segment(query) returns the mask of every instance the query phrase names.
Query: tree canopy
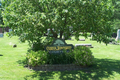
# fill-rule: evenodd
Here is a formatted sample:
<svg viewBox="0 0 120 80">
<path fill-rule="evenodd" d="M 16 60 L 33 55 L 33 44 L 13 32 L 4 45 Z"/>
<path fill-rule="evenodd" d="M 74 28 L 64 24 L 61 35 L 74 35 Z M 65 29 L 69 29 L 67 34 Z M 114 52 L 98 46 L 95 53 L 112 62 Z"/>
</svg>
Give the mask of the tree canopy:
<svg viewBox="0 0 120 80">
<path fill-rule="evenodd" d="M 62 38 L 63 34 L 65 37 L 65 39 L 68 39 L 73 33 L 75 37 L 78 40 L 81 33 L 82 32 L 86 38 L 88 37 L 87 32 L 94 33 L 97 38 L 98 43 L 99 42 L 103 41 L 103 42 L 107 43 L 107 38 L 111 36 L 112 29 L 111 24 L 111 19 L 113 15 L 113 9 L 111 0 L 67 0 L 19 0 L 4 0 L 3 3 L 3 4 L 5 7 L 3 15 L 3 21 L 5 26 L 9 26 L 13 31 L 13 34 L 11 35 L 16 35 L 21 37 L 19 38 L 23 41 L 27 40 L 28 41 L 33 44 L 33 43 L 40 42 L 42 37 L 47 34 L 47 29 L 50 29 L 51 33 L 52 33 L 54 38 Z M 4 1 L 9 1 L 9 4 L 4 4 Z M 47 38 L 51 37 L 50 36 L 48 33 Z M 59 33 L 60 35 L 60 36 L 58 35 Z"/>
<path fill-rule="evenodd" d="M 114 4 L 114 13 L 113 18 L 114 20 L 113 25 L 116 33 L 117 29 L 120 29 L 120 0 L 117 0 Z"/>
</svg>

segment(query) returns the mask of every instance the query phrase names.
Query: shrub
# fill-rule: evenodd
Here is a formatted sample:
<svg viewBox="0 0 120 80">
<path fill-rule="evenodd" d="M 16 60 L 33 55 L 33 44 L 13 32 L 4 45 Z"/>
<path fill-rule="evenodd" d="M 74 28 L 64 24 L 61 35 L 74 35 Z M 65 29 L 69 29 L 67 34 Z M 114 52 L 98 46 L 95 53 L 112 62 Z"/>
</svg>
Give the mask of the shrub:
<svg viewBox="0 0 120 80">
<path fill-rule="evenodd" d="M 42 43 L 38 42 L 34 43 L 33 42 L 31 49 L 33 51 L 45 50 L 44 49 L 44 47 Z"/>
<path fill-rule="evenodd" d="M 27 60 L 27 64 L 30 66 L 35 66 L 43 64 L 44 64 L 48 63 L 46 62 L 47 60 L 47 52 L 41 50 L 37 51 L 36 52 L 31 50 L 30 52 L 29 50 L 29 54 L 28 52 L 26 56 Z"/>
<path fill-rule="evenodd" d="M 75 47 L 75 49 L 71 52 L 74 54 L 75 64 L 78 65 L 85 66 L 89 66 L 93 64 L 93 60 L 94 56 L 93 58 L 91 50 L 87 47 L 83 46 L 77 46 L 79 47 Z"/>
<path fill-rule="evenodd" d="M 55 53 L 57 54 L 48 54 L 47 56 L 48 60 L 48 64 L 69 64 L 74 62 L 74 58 L 73 54 L 72 54 L 68 52 L 68 53 L 64 51 L 64 53 L 59 54 Z"/>
<path fill-rule="evenodd" d="M 27 58 L 27 64 L 30 66 L 36 66 L 46 64 L 69 64 L 73 63 L 77 65 L 84 66 L 89 66 L 93 64 L 93 58 L 91 50 L 87 47 L 83 46 L 77 46 L 79 47 L 75 47 L 74 50 L 69 51 L 71 52 L 65 52 L 65 51 L 64 49 L 64 53 L 58 54 L 59 53 L 49 54 L 48 52 L 40 50 L 35 52 L 36 51 L 32 51 L 32 50 L 28 52 L 26 56 Z"/>
<path fill-rule="evenodd" d="M 26 63 L 27 61 L 27 65 L 32 66 L 36 66 L 46 64 L 69 64 L 74 62 L 74 58 L 73 54 L 69 53 L 66 53 L 64 50 L 64 53 L 59 54 L 55 53 L 57 54 L 50 54 L 47 52 L 41 50 L 37 51 L 32 51 L 32 50 L 28 52 L 26 56 L 27 60 Z"/>
</svg>

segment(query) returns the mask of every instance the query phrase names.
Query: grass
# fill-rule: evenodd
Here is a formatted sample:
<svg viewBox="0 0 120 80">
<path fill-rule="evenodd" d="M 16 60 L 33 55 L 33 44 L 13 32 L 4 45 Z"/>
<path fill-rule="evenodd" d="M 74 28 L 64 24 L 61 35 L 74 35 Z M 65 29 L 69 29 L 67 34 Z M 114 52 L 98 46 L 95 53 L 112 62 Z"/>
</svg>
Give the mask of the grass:
<svg viewBox="0 0 120 80">
<path fill-rule="evenodd" d="M 88 39 L 85 40 L 87 41 L 78 41 L 74 40 L 74 41 L 67 40 L 65 41 L 69 44 L 75 44 L 86 43 L 93 44 L 91 45 L 95 48 L 91 48 L 91 52 L 92 51 L 95 58 L 95 64 L 91 67 L 87 68 L 77 71 L 53 71 L 49 72 L 45 71 L 36 71 L 25 68 L 24 69 L 23 65 L 19 62 L 25 59 L 25 56 L 24 56 L 26 53 L 28 48 L 28 44 L 26 43 L 19 43 L 18 38 L 19 37 L 15 37 L 9 38 L 5 36 L 4 38 L 0 38 L 0 80 L 49 80 L 47 79 L 52 80 L 119 80 L 120 78 L 120 45 L 114 45 L 108 44 L 108 46 L 107 46 L 103 43 L 98 43 L 95 41 L 91 41 Z M 15 48 L 13 48 L 11 44 L 17 44 L 17 47 Z M 81 38 L 83 38 L 82 36 Z"/>
</svg>

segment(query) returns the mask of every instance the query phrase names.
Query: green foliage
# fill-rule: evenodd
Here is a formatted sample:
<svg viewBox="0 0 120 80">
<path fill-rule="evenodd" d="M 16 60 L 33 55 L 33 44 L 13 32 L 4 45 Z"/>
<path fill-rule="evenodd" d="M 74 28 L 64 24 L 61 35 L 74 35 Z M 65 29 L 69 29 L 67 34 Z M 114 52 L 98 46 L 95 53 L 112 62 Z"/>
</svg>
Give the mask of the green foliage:
<svg viewBox="0 0 120 80">
<path fill-rule="evenodd" d="M 64 52 L 66 53 L 58 54 L 48 54 L 47 56 L 48 60 L 48 64 L 70 64 L 74 62 L 74 55 L 68 52 L 69 53 Z"/>
<path fill-rule="evenodd" d="M 94 58 L 91 51 L 88 47 L 83 46 L 79 46 L 75 48 L 72 52 L 74 54 L 75 64 L 78 65 L 85 66 L 89 66 L 93 64 L 94 62 L 93 63 L 93 58 Z"/>
<path fill-rule="evenodd" d="M 31 51 L 29 52 L 26 57 L 27 57 L 27 64 L 31 66 L 35 66 L 45 64 L 74 64 L 84 66 L 89 66 L 93 64 L 93 58 L 91 50 L 87 47 L 83 46 L 78 46 L 80 47 L 77 47 L 73 50 L 69 51 L 71 52 L 65 52 L 65 51 L 64 49 L 64 53 L 60 54 L 55 53 L 57 54 L 50 54 L 46 52 L 41 50 L 42 51 L 35 51 L 37 52 Z"/>
<path fill-rule="evenodd" d="M 26 58 L 26 61 L 29 66 L 34 66 L 46 64 L 69 64 L 74 62 L 74 58 L 73 54 L 69 53 L 57 54 L 50 54 L 46 52 L 41 50 L 37 51 L 36 52 L 31 50 L 32 51 L 28 51 L 30 52 L 26 55 L 27 60 Z"/>
<path fill-rule="evenodd" d="M 43 42 L 41 38 L 41 41 L 37 41 L 31 44 L 30 46 L 32 46 L 30 50 L 36 51 L 43 50 L 45 49 L 43 48 L 47 45 L 51 45 L 53 40 L 53 38 L 47 37 L 44 39 L 43 38 Z"/>
<path fill-rule="evenodd" d="M 44 47 L 42 43 L 36 42 L 37 43 L 33 43 L 32 48 L 33 52 L 34 51 L 44 50 Z"/>
<path fill-rule="evenodd" d="M 26 40 L 31 44 L 37 43 L 41 43 L 41 37 L 42 37 L 47 33 L 47 29 L 50 29 L 51 33 L 52 33 L 54 38 L 58 38 L 58 37 L 62 38 L 63 35 L 68 37 L 64 38 L 66 39 L 72 36 L 70 35 L 74 33 L 76 39 L 78 40 L 80 31 L 81 32 L 83 32 L 85 37 L 88 37 L 87 32 L 91 32 L 96 34 L 98 42 L 100 42 L 102 41 L 106 43 L 107 38 L 111 36 L 112 29 L 111 26 L 111 18 L 113 15 L 113 8 L 110 0 L 103 0 L 99 1 L 95 0 L 90 1 L 88 0 L 20 0 L 22 1 L 16 0 L 6 0 L 2 2 L 5 7 L 5 9 L 3 13 L 3 21 L 5 25 L 5 26 L 9 26 L 13 31 L 13 33 L 11 34 L 16 35 L 22 37 L 24 37 L 20 39 L 24 41 Z M 46 36 L 50 37 L 49 34 Z M 60 36 L 57 35 L 60 34 Z M 4 3 L 7 2 L 6 4 Z M 98 32 L 99 30 L 99 34 Z"/>
<path fill-rule="evenodd" d="M 118 1 L 115 1 L 114 6 L 114 13 L 113 18 L 114 20 L 112 26 L 113 24 L 114 33 L 116 33 L 119 28 L 120 30 L 120 1 L 116 0 Z"/>
<path fill-rule="evenodd" d="M 31 52 L 27 53 L 26 57 L 27 59 L 27 64 L 30 66 L 35 66 L 39 65 L 46 64 L 47 58 L 47 52 L 41 50 L 36 52 L 32 51 L 29 51 Z"/>
</svg>

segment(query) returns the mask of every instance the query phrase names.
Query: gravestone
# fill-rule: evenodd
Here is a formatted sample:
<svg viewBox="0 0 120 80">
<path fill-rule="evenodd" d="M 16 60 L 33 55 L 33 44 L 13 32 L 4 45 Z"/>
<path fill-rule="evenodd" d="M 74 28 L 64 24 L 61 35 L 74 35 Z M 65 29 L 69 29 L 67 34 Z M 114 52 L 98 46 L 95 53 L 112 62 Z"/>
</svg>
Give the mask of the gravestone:
<svg viewBox="0 0 120 80">
<path fill-rule="evenodd" d="M 52 53 L 57 54 L 64 53 L 63 49 L 64 50 L 66 50 L 66 52 L 69 52 L 71 48 L 72 49 L 75 47 L 71 44 L 67 44 L 65 41 L 65 40 L 57 38 L 58 39 L 55 39 L 51 45 L 49 45 L 45 46 L 45 50 L 49 52 L 50 54 L 54 54 Z"/>
<path fill-rule="evenodd" d="M 79 41 L 85 41 L 85 39 L 79 39 Z"/>
<path fill-rule="evenodd" d="M 116 41 L 120 40 L 120 29 L 118 29 L 117 34 Z"/>
<path fill-rule="evenodd" d="M 0 33 L 0 38 L 1 38 L 5 35 L 3 33 Z"/>
<path fill-rule="evenodd" d="M 75 44 L 75 47 L 80 46 L 84 46 L 88 47 L 93 48 L 92 44 Z"/>
<path fill-rule="evenodd" d="M 3 28 L 0 28 L 0 37 L 3 37 L 4 36 L 3 32 Z"/>
</svg>

